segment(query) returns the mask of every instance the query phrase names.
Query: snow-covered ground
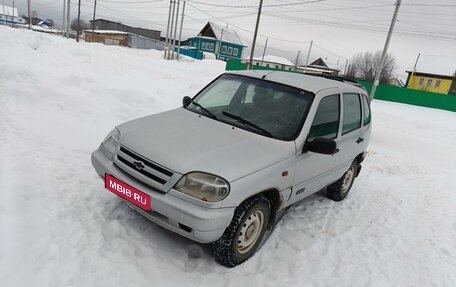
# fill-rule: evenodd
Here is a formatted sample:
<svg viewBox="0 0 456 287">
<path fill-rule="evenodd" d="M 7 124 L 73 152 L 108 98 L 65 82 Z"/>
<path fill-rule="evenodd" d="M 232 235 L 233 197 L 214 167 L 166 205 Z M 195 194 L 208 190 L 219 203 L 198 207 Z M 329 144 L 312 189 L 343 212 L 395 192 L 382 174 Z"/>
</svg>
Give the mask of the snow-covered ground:
<svg viewBox="0 0 456 287">
<path fill-rule="evenodd" d="M 217 61 L 166 61 L 161 59 L 161 52 L 138 50 L 69 41 L 59 37 L 0 27 L 0 286 L 317 286 L 455 286 L 456 276 L 456 113 L 379 101 L 373 103 L 374 129 L 368 157 L 350 194 L 344 201 L 336 203 L 318 193 L 296 205 L 286 214 L 262 249 L 249 261 L 231 270 L 215 264 L 207 246 L 201 246 L 156 226 L 128 208 L 119 198 L 104 189 L 90 162 L 90 154 L 114 125 L 127 120 L 179 106 L 184 95 L 192 95 L 214 77 L 224 71 L 224 64 Z M 202 258 L 189 258 L 188 253 L 202 248 Z"/>
</svg>

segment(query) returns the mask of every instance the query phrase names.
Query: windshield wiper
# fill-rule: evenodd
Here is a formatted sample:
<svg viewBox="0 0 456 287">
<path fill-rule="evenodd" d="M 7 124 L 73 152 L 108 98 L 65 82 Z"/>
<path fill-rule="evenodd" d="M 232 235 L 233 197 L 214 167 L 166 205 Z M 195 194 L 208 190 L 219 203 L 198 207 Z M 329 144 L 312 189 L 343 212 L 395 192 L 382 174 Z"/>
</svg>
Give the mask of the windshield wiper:
<svg viewBox="0 0 456 287">
<path fill-rule="evenodd" d="M 211 112 L 207 109 L 198 103 L 193 101 L 191 103 L 200 108 L 201 108 L 202 111 L 207 115 L 212 118 L 217 120 L 218 119 L 217 116 L 216 116 Z"/>
<path fill-rule="evenodd" d="M 249 126 L 261 132 L 265 135 L 272 137 L 272 134 L 268 131 L 249 121 L 237 115 L 235 115 L 225 111 L 223 111 L 222 114 L 239 121 L 239 122 Z"/>
</svg>

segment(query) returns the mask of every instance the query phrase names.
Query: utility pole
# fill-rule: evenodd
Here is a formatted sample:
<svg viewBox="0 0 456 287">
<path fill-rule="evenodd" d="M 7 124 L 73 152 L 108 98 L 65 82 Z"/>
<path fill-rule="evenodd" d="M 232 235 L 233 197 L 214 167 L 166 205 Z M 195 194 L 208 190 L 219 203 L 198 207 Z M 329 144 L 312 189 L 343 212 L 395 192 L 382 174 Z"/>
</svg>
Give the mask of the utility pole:
<svg viewBox="0 0 456 287">
<path fill-rule="evenodd" d="M 180 50 L 181 44 L 181 40 L 183 24 L 184 20 L 185 10 L 186 1 L 183 1 L 183 7 L 181 19 L 180 31 L 179 34 L 179 41 L 177 53 L 177 60 L 179 60 Z"/>
<path fill-rule="evenodd" d="M 173 36 L 174 20 L 175 12 L 176 0 L 174 0 L 173 3 L 172 13 L 171 18 L 170 35 L 169 44 L 170 44 L 170 48 L 172 48 L 173 38 Z M 168 57 L 167 59 L 169 60 L 171 56 L 171 51 L 168 51 Z"/>
<path fill-rule="evenodd" d="M 70 9 L 71 3 L 70 1 L 72 0 L 68 0 L 67 3 L 67 9 L 66 13 L 67 11 L 66 22 L 66 36 L 67 40 L 69 38 L 70 22 Z"/>
<path fill-rule="evenodd" d="M 95 33 L 94 35 L 95 28 L 95 24 L 96 12 L 96 8 L 97 0 L 95 0 L 94 3 L 93 17 L 92 22 L 92 33 L 91 42 L 94 42 L 95 38 Z"/>
<path fill-rule="evenodd" d="M 420 57 L 420 52 L 417 57 L 416 61 L 414 65 L 410 79 L 411 81 L 412 79 L 412 83 L 410 85 L 410 82 L 408 86 L 412 86 L 413 87 L 415 80 L 414 82 L 414 77 L 416 70 L 417 64 Z M 406 87 L 407 89 L 407 86 Z"/>
<path fill-rule="evenodd" d="M 348 63 L 348 59 L 346 59 L 346 61 L 344 69 L 344 77 L 346 75 L 347 71 Z"/>
<path fill-rule="evenodd" d="M 264 58 L 266 51 L 268 42 L 268 38 L 267 37 L 265 44 L 262 57 L 261 64 L 262 65 L 263 64 Z"/>
<path fill-rule="evenodd" d="M 175 18 L 176 16 L 175 23 L 175 24 L 173 36 L 172 55 L 172 59 L 174 59 L 175 50 L 176 46 L 177 30 L 180 6 L 180 0 L 177 0 L 177 6 L 176 13 Z"/>
<path fill-rule="evenodd" d="M 224 29 L 222 27 L 221 36 L 221 37 L 219 41 L 218 42 L 219 44 L 218 46 L 217 57 L 215 58 L 219 59 L 220 55 L 222 42 L 223 38 Z"/>
<path fill-rule="evenodd" d="M 12 15 L 12 20 L 11 27 L 15 26 L 14 25 L 14 13 L 15 15 L 14 11 L 15 5 L 15 1 L 13 0 Z"/>
<path fill-rule="evenodd" d="M 31 30 L 32 21 L 30 20 L 32 20 L 31 17 L 31 0 L 26 1 L 28 2 L 28 13 L 29 19 L 29 23 L 28 27 L 29 25 L 29 30 Z"/>
<path fill-rule="evenodd" d="M 66 17 L 65 19 L 66 9 L 66 0 L 63 0 L 63 9 L 62 26 L 62 34 L 64 38 L 65 34 L 64 32 L 65 30 Z M 30 16 L 30 10 L 29 12 L 29 18 Z"/>
<path fill-rule="evenodd" d="M 254 53 L 256 42 L 258 31 L 261 14 L 262 7 L 263 3 L 263 0 L 260 0 L 260 1 L 257 18 L 253 41 L 251 51 L 249 62 L 248 69 L 252 69 L 252 64 Z"/>
<path fill-rule="evenodd" d="M 300 52 L 300 50 L 298 50 L 295 62 L 295 69 L 297 69 L 298 65 L 299 58 Z"/>
<path fill-rule="evenodd" d="M 387 37 L 383 50 L 380 62 L 378 68 L 377 66 L 377 70 L 372 88 L 370 95 L 370 97 L 371 101 L 374 97 L 376 89 L 378 85 L 384 62 L 386 58 L 387 53 L 391 37 L 394 30 L 394 28 L 398 13 L 401 3 L 402 0 L 397 0 L 395 9 Z"/>
<path fill-rule="evenodd" d="M 306 72 L 308 64 L 308 62 L 311 51 L 313 44 L 313 39 L 310 43 L 309 49 L 307 55 L 306 61 L 305 63 L 304 72 Z"/>
<path fill-rule="evenodd" d="M 80 26 L 80 12 L 81 4 L 81 0 L 79 0 L 78 3 L 78 13 L 77 26 L 77 30 L 76 41 L 79 42 Z"/>
<path fill-rule="evenodd" d="M 164 55 L 164 59 L 166 59 L 168 58 L 169 42 L 170 37 L 169 36 L 171 13 L 172 9 L 172 5 L 173 1 L 171 0 L 170 1 L 169 11 L 168 18 L 167 29 L 165 43 Z"/>
</svg>

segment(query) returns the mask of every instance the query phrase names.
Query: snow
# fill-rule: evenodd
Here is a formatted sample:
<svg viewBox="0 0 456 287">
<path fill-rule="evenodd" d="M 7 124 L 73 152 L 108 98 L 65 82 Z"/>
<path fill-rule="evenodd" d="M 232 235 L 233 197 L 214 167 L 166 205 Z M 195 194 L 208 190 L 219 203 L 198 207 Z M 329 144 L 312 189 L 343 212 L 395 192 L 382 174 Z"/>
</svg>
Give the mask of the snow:
<svg viewBox="0 0 456 287">
<path fill-rule="evenodd" d="M 264 62 L 268 62 L 281 64 L 286 65 L 293 66 L 296 65 L 287 59 L 279 56 L 271 55 L 265 55 L 264 58 Z M 262 59 L 262 57 L 256 57 L 258 58 L 254 58 L 254 60 L 261 61 Z"/>
<path fill-rule="evenodd" d="M 161 59 L 162 52 L 75 42 L 51 35 L 0 26 L 0 192 L 0 278 L 3 286 L 369 286 L 453 286 L 456 281 L 456 200 L 454 185 L 456 174 L 456 113 L 380 101 L 373 101 L 373 133 L 368 156 L 349 196 L 343 202 L 333 202 L 318 193 L 292 207 L 279 224 L 269 239 L 255 257 L 231 270 L 214 263 L 208 246 L 201 246 L 155 225 L 128 208 L 120 199 L 104 189 L 90 162 L 90 153 L 96 149 L 106 134 L 118 123 L 179 106 L 184 95 L 192 95 L 224 70 L 224 63 L 216 60 L 194 61 L 168 61 Z"/>
</svg>

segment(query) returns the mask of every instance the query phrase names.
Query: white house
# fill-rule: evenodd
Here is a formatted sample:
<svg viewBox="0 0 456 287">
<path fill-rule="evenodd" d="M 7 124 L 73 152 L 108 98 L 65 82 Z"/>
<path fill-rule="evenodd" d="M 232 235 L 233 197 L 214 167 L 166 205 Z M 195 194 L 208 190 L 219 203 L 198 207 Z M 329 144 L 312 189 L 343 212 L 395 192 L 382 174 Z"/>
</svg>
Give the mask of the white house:
<svg viewBox="0 0 456 287">
<path fill-rule="evenodd" d="M 0 5 L 0 24 L 26 24 L 26 20 L 21 17 L 19 17 L 17 8 L 12 9 L 14 8 L 8 6 L 2 5 Z"/>
</svg>

